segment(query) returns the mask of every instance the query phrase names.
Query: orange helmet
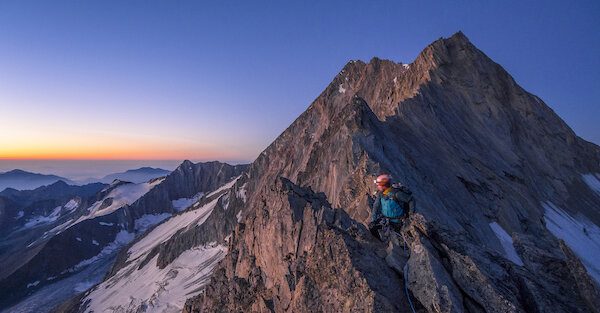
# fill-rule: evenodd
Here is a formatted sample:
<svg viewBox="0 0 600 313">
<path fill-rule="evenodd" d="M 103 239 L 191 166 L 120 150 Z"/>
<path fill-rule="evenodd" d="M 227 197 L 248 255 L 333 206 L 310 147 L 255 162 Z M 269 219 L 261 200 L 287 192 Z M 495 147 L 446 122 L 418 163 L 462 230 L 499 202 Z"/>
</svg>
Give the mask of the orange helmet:
<svg viewBox="0 0 600 313">
<path fill-rule="evenodd" d="M 382 186 L 390 186 L 392 181 L 392 179 L 391 175 L 387 174 L 383 174 L 379 176 L 378 176 L 376 180 L 373 182 L 377 185 Z"/>
</svg>

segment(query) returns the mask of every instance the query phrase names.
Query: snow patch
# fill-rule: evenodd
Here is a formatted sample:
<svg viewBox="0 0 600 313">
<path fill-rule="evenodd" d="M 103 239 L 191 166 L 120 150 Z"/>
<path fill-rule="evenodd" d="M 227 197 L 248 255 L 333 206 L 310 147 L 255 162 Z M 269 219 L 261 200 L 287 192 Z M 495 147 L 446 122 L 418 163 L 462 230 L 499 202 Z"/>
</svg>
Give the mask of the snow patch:
<svg viewBox="0 0 600 313">
<path fill-rule="evenodd" d="M 27 284 L 27 288 L 33 287 L 37 286 L 40 282 L 41 281 L 35 281 L 35 282 Z"/>
<path fill-rule="evenodd" d="M 171 214 L 169 213 L 163 213 L 161 214 L 146 214 L 141 217 L 140 218 L 135 220 L 134 224 L 134 228 L 137 233 L 139 233 L 143 232 L 150 227 L 159 223 L 171 216 Z"/>
<path fill-rule="evenodd" d="M 544 219 L 546 223 L 546 227 L 555 237 L 560 238 L 567 243 L 572 250 L 580 259 L 586 268 L 591 277 L 592 277 L 600 284 L 600 228 L 584 216 L 581 215 L 575 218 L 551 202 L 541 203 L 545 210 Z"/>
<path fill-rule="evenodd" d="M 109 214 L 126 205 L 130 205 L 149 191 L 155 186 L 162 182 L 165 179 L 160 179 L 150 183 L 135 184 L 131 183 L 122 185 L 112 190 L 104 199 L 93 204 L 88 210 L 89 214 L 80 218 L 76 223 L 86 219 L 88 219 Z M 112 203 L 108 207 L 102 208 L 101 207 L 104 200 L 112 197 Z"/>
<path fill-rule="evenodd" d="M 395 85 L 397 82 L 397 77 L 394 77 L 393 82 Z"/>
<path fill-rule="evenodd" d="M 118 179 L 114 179 L 112 183 L 104 188 L 103 188 L 101 192 L 104 192 L 115 186 L 120 183 L 124 181 L 122 181 Z"/>
<path fill-rule="evenodd" d="M 502 245 L 504 249 L 506 258 L 516 264 L 520 266 L 524 265 L 521 259 L 518 255 L 514 247 L 512 238 L 497 222 L 493 222 L 489 224 L 491 229 L 492 229 Z"/>
<path fill-rule="evenodd" d="M 96 255 L 91 258 L 82 261 L 71 268 L 67 269 L 62 273 L 71 272 L 76 272 L 89 265 L 104 257 L 112 254 L 122 247 L 130 242 L 134 239 L 135 235 L 134 233 L 129 233 L 125 230 L 121 230 L 116 236 L 115 240 L 104 247 L 99 254 Z M 100 245 L 95 239 L 91 242 L 95 245 Z"/>
<path fill-rule="evenodd" d="M 241 221 L 242 217 L 242 211 L 239 211 L 236 215 L 236 216 L 238 223 Z"/>
<path fill-rule="evenodd" d="M 71 199 L 68 203 L 64 205 L 64 208 L 70 211 L 72 211 L 77 208 L 79 204 L 78 203 L 75 199 Z"/>
<path fill-rule="evenodd" d="M 176 200 L 172 200 L 172 204 L 176 211 L 182 211 L 184 210 L 196 202 L 201 199 L 204 194 L 204 193 L 200 192 L 191 198 L 181 198 Z"/>
<path fill-rule="evenodd" d="M 23 217 L 24 215 L 24 211 L 20 211 L 17 213 L 17 217 L 16 215 L 15 220 L 17 220 Z"/>
<path fill-rule="evenodd" d="M 115 224 L 111 223 L 99 222 L 99 225 L 106 226 L 112 226 Z"/>
<path fill-rule="evenodd" d="M 237 198 L 242 200 L 245 204 L 247 200 L 246 189 L 245 191 L 246 185 L 245 183 L 238 191 L 237 194 Z"/>
<path fill-rule="evenodd" d="M 410 65 L 408 64 L 402 64 L 402 65 L 405 69 L 409 69 L 410 67 Z"/>
<path fill-rule="evenodd" d="M 224 203 L 224 210 L 227 210 L 229 205 L 229 194 L 227 193 L 228 194 L 224 194 L 222 198 L 222 202 Z"/>
<path fill-rule="evenodd" d="M 339 85 L 339 86 L 338 92 L 339 90 L 339 93 L 345 93 L 346 91 L 345 87 L 344 89 L 342 84 Z"/>
<path fill-rule="evenodd" d="M 81 242 L 83 240 L 79 237 L 76 237 L 76 240 Z"/>
<path fill-rule="evenodd" d="M 77 293 L 80 293 L 88 289 L 94 285 L 96 284 L 93 282 L 88 281 L 84 281 L 79 283 L 78 283 L 74 286 L 73 290 Z"/>
<path fill-rule="evenodd" d="M 241 177 L 241 175 L 240 175 L 228 183 L 222 186 L 216 190 L 210 193 L 206 196 L 208 198 L 213 196 L 223 191 L 224 190 L 231 188 Z"/>
<path fill-rule="evenodd" d="M 597 174 L 583 174 L 582 177 L 588 186 L 600 196 L 600 173 L 595 173 Z"/>
<path fill-rule="evenodd" d="M 61 206 L 57 206 L 48 216 L 36 216 L 30 219 L 25 223 L 24 228 L 31 228 L 41 224 L 45 224 L 50 223 L 55 221 L 60 217 L 60 213 L 62 208 Z"/>
</svg>

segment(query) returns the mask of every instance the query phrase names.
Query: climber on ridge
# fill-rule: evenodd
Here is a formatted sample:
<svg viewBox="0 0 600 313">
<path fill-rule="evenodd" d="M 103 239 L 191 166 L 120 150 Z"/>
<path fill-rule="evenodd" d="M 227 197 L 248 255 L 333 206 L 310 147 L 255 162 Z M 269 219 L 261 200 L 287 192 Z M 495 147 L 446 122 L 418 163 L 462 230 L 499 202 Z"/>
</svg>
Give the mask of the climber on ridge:
<svg viewBox="0 0 600 313">
<path fill-rule="evenodd" d="M 381 240 L 380 230 L 385 230 L 388 224 L 391 231 L 399 232 L 405 220 L 408 216 L 409 212 L 414 211 L 415 201 L 410 190 L 406 187 L 400 184 L 392 184 L 392 175 L 384 174 L 377 177 L 374 182 L 377 186 L 378 191 L 375 196 L 375 200 L 372 206 L 372 220 L 368 225 L 371 233 L 376 237 Z"/>
</svg>

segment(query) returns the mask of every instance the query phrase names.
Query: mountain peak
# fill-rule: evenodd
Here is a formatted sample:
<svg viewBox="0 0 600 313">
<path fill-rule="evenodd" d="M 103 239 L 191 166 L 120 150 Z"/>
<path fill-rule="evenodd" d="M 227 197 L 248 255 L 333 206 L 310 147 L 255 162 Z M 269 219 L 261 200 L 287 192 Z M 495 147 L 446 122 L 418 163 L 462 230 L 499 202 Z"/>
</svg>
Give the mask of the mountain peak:
<svg viewBox="0 0 600 313">
<path fill-rule="evenodd" d="M 184 160 L 180 166 L 187 166 L 194 165 L 194 163 L 189 160 Z"/>
<path fill-rule="evenodd" d="M 470 43 L 470 42 L 466 35 L 460 30 L 454 34 L 450 37 L 447 39 L 452 40 L 459 41 L 465 43 Z"/>
<path fill-rule="evenodd" d="M 446 64 L 477 58 L 481 55 L 483 55 L 470 41 L 465 34 L 460 31 L 448 38 L 440 38 L 429 45 L 419 53 L 415 61 L 422 70 L 428 70 L 439 67 Z"/>
<path fill-rule="evenodd" d="M 141 168 L 130 170 L 127 171 L 147 171 L 158 170 L 158 168 L 146 167 L 139 167 Z"/>
<path fill-rule="evenodd" d="M 59 180 L 55 182 L 48 186 L 49 187 L 57 187 L 70 186 L 63 180 Z"/>
<path fill-rule="evenodd" d="M 34 174 L 30 172 L 29 172 L 19 169 L 16 169 L 9 171 L 4 174 L 26 174 L 24 173 L 30 174 Z"/>
</svg>

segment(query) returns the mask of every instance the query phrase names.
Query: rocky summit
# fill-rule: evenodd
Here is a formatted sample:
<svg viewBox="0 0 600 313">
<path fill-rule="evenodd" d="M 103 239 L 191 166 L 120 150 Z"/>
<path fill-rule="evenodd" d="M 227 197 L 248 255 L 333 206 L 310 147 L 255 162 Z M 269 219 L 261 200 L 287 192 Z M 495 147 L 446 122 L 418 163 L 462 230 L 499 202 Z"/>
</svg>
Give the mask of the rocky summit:
<svg viewBox="0 0 600 313">
<path fill-rule="evenodd" d="M 501 66 L 495 63 L 460 33 L 438 40 L 426 47 L 410 65 L 375 58 L 369 62 L 350 61 L 318 98 L 251 164 L 247 186 L 248 201 L 244 205 L 244 217 L 230 239 L 228 252 L 202 293 L 186 302 L 183 312 L 412 312 L 519 312 L 598 312 L 600 303 L 598 289 L 600 262 L 600 147 L 581 139 L 539 98 L 522 89 Z M 386 172 L 411 189 L 418 205 L 398 237 L 383 243 L 373 238 L 363 226 L 369 219 L 374 177 Z"/>
<path fill-rule="evenodd" d="M 323 92 L 239 177 L 203 198 L 182 213 L 163 222 L 123 249 L 103 283 L 56 308 L 55 312 L 224 312 L 599 312 L 600 302 L 600 147 L 579 138 L 540 98 L 523 90 L 505 70 L 480 51 L 460 31 L 449 38 L 440 38 L 425 48 L 410 65 L 374 58 L 369 63 L 350 61 Z M 373 179 L 384 172 L 412 190 L 417 206 L 397 234 L 388 234 L 383 242 L 373 237 L 366 227 L 375 190 Z"/>
</svg>

